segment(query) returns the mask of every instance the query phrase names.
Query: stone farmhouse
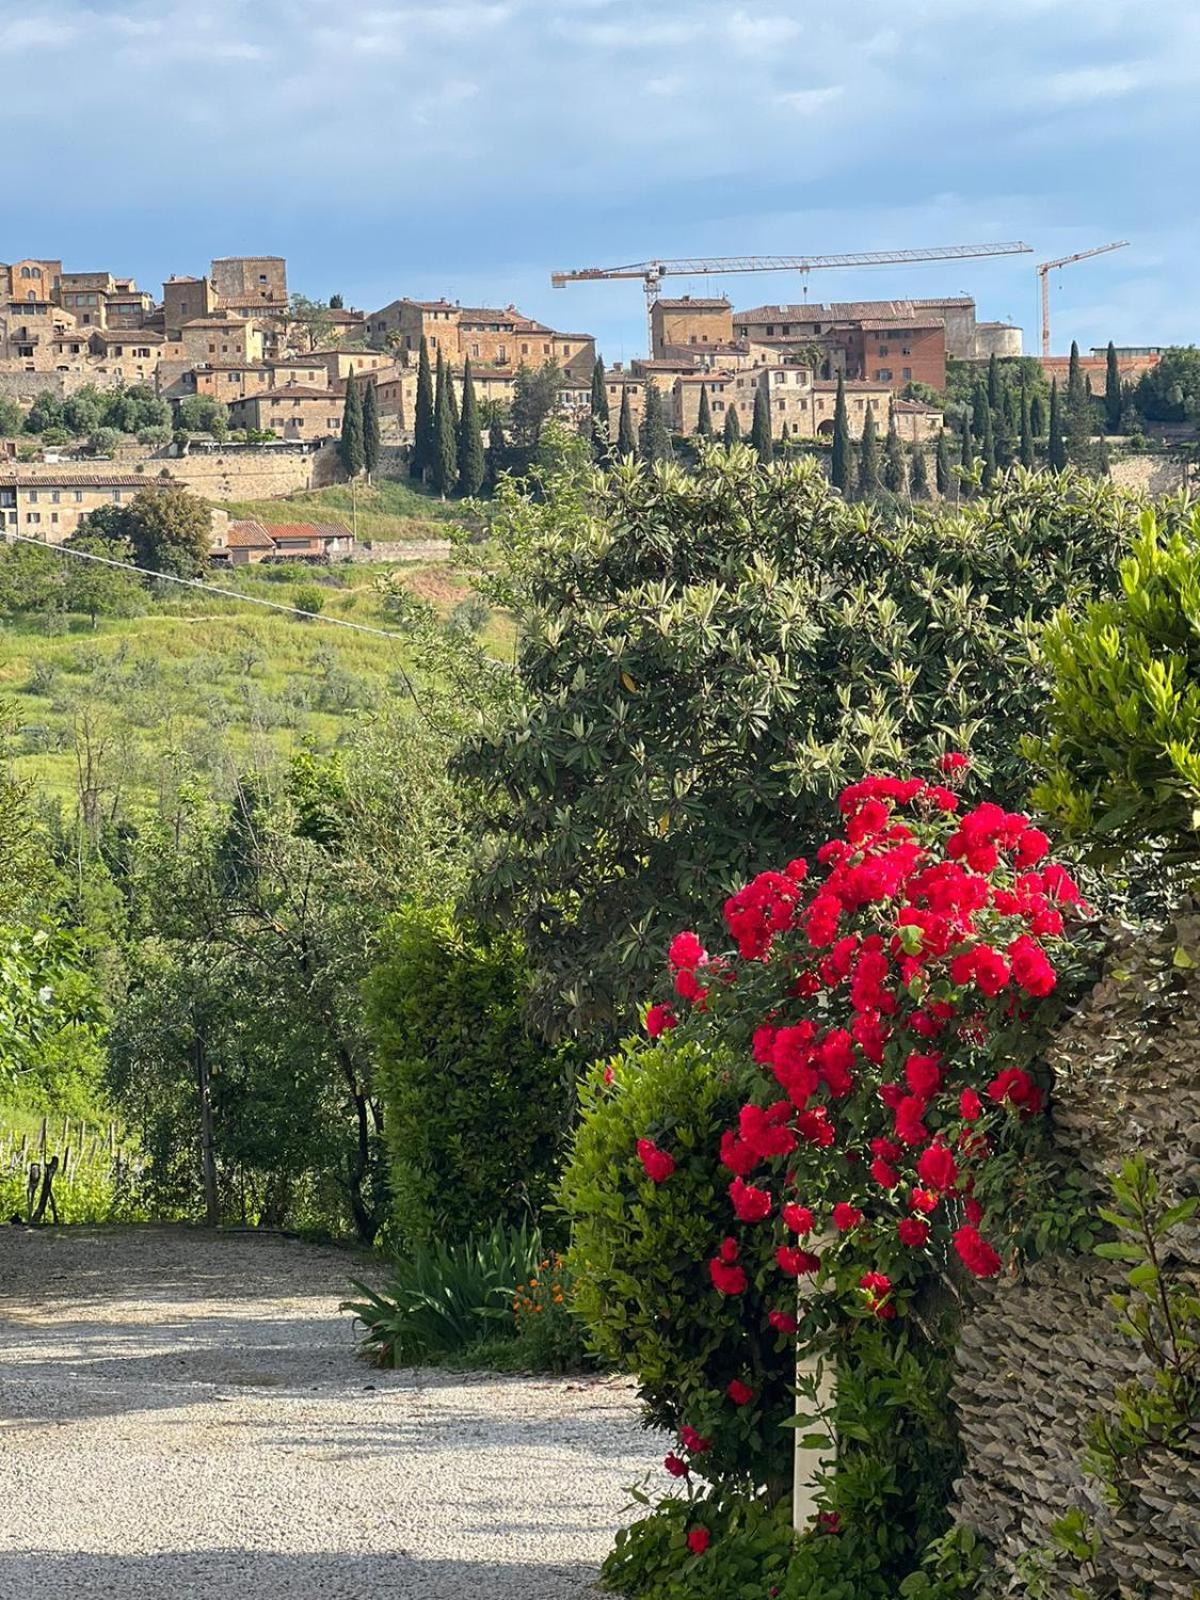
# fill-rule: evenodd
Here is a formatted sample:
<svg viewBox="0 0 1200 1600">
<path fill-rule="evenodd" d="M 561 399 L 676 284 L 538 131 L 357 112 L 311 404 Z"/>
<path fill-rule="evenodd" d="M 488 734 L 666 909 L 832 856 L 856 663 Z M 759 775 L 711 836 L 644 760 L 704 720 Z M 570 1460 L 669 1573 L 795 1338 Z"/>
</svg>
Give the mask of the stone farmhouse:
<svg viewBox="0 0 1200 1600">
<path fill-rule="evenodd" d="M 213 541 L 210 558 L 215 565 L 238 566 L 283 560 L 290 561 L 324 562 L 347 559 L 353 555 L 355 547 L 354 535 L 344 525 L 299 523 L 267 525 L 252 519 L 232 519 L 222 513 L 214 518 Z"/>
</svg>

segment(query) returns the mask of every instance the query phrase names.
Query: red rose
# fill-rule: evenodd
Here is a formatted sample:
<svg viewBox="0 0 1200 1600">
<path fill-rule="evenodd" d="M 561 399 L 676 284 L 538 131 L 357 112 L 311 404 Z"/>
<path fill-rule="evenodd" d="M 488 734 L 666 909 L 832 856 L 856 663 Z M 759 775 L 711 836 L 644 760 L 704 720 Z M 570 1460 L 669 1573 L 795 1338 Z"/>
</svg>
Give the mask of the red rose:
<svg viewBox="0 0 1200 1600">
<path fill-rule="evenodd" d="M 768 1322 L 776 1331 L 785 1334 L 794 1334 L 797 1330 L 798 1324 L 794 1316 L 774 1309 L 768 1315 Z"/>
<path fill-rule="evenodd" d="M 708 1452 L 712 1446 L 712 1441 L 685 1424 L 681 1429 L 680 1434 L 682 1445 L 690 1454 L 702 1454 Z"/>
<path fill-rule="evenodd" d="M 797 1277 L 815 1272 L 820 1265 L 820 1257 L 796 1247 L 781 1245 L 776 1249 L 776 1261 L 781 1270 L 790 1277 Z"/>
<path fill-rule="evenodd" d="M 1052 992 L 1056 984 L 1056 975 L 1054 967 L 1040 945 L 1026 934 L 1016 939 L 1006 948 L 1015 980 L 1024 991 L 1034 997 L 1043 997 Z"/>
<path fill-rule="evenodd" d="M 707 962 L 707 953 L 696 934 L 690 931 L 682 931 L 673 938 L 668 950 L 668 960 L 671 966 L 677 970 L 694 968 Z"/>
<path fill-rule="evenodd" d="M 983 1206 L 975 1199 L 969 1196 L 964 1205 L 964 1215 L 967 1222 L 972 1225 L 978 1225 L 983 1216 Z"/>
<path fill-rule="evenodd" d="M 669 1153 L 661 1150 L 649 1139 L 640 1139 L 637 1144 L 637 1154 L 648 1177 L 657 1185 L 666 1181 L 676 1171 L 676 1162 Z"/>
<path fill-rule="evenodd" d="M 827 1109 L 823 1106 L 802 1113 L 796 1117 L 796 1130 L 804 1140 L 820 1147 L 828 1147 L 835 1142 L 835 1131 L 829 1122 Z"/>
<path fill-rule="evenodd" d="M 939 1198 L 937 1194 L 927 1189 L 915 1188 L 911 1191 L 910 1200 L 910 1209 L 926 1214 L 930 1214 L 938 1208 Z"/>
<path fill-rule="evenodd" d="M 672 1476 L 676 1478 L 687 1477 L 689 1469 L 686 1463 L 673 1453 L 669 1453 L 664 1459 L 664 1469 Z"/>
<path fill-rule="evenodd" d="M 846 1232 L 856 1227 L 863 1219 L 863 1212 L 858 1208 L 847 1202 L 840 1202 L 833 1207 L 832 1218 L 835 1228 L 840 1232 Z"/>
<path fill-rule="evenodd" d="M 980 1278 L 987 1278 L 998 1274 L 1002 1265 L 1000 1256 L 980 1235 L 973 1225 L 965 1224 L 954 1233 L 953 1242 L 956 1250 L 963 1263 L 972 1274 Z"/>
<path fill-rule="evenodd" d="M 900 1241 L 905 1245 L 914 1248 L 922 1247 L 927 1243 L 930 1231 L 929 1224 L 918 1218 L 902 1218 L 897 1225 L 897 1230 Z"/>
<path fill-rule="evenodd" d="M 833 1535 L 841 1532 L 841 1523 L 840 1514 L 835 1511 L 823 1511 L 818 1513 L 817 1522 L 819 1531 L 824 1534 Z"/>
<path fill-rule="evenodd" d="M 952 1154 L 948 1148 L 939 1141 L 932 1144 L 923 1151 L 917 1162 L 917 1174 L 925 1186 L 940 1191 L 953 1189 L 958 1177 L 958 1171 Z"/>
<path fill-rule="evenodd" d="M 787 1204 L 782 1209 L 781 1216 L 786 1228 L 800 1236 L 804 1236 L 812 1231 L 814 1224 L 814 1218 L 813 1213 L 809 1208 L 794 1204 Z"/>
<path fill-rule="evenodd" d="M 658 1003 L 650 1006 L 647 1011 L 644 1024 L 648 1036 L 653 1039 L 657 1039 L 665 1032 L 676 1027 L 679 1023 L 671 1007 L 666 1004 Z"/>
<path fill-rule="evenodd" d="M 975 1090 L 968 1088 L 962 1091 L 959 1101 L 959 1110 L 961 1118 L 965 1121 L 970 1122 L 976 1121 L 982 1113 L 982 1105 L 979 1096 Z"/>
<path fill-rule="evenodd" d="M 689 1531 L 687 1538 L 688 1550 L 695 1556 L 701 1555 L 708 1549 L 711 1542 L 711 1535 L 705 1527 L 696 1527 Z"/>
<path fill-rule="evenodd" d="M 933 1054 L 922 1054 L 914 1052 L 908 1056 L 905 1065 L 905 1080 L 912 1094 L 925 1100 L 931 1099 L 941 1086 L 940 1056 Z"/>
<path fill-rule="evenodd" d="M 859 1286 L 866 1291 L 868 1308 L 880 1319 L 889 1320 L 895 1316 L 895 1307 L 890 1298 L 892 1290 L 892 1280 L 885 1274 L 873 1271 L 865 1274 L 859 1279 Z"/>
<path fill-rule="evenodd" d="M 754 1397 L 755 1391 L 743 1382 L 735 1378 L 728 1384 L 726 1393 L 733 1404 L 740 1407 L 750 1403 Z"/>
<path fill-rule="evenodd" d="M 772 1207 L 772 1198 L 769 1192 L 746 1184 L 739 1175 L 729 1184 L 728 1191 L 736 1216 L 740 1221 L 750 1223 L 762 1221 L 770 1214 Z"/>
<path fill-rule="evenodd" d="M 1008 1104 L 1017 1108 L 1026 1114 L 1033 1114 L 1040 1109 L 1042 1099 L 1040 1091 L 1028 1074 L 1019 1068 L 1014 1067 L 1003 1070 L 989 1085 L 987 1091 L 989 1098 L 998 1104 Z"/>
<path fill-rule="evenodd" d="M 870 1169 L 873 1180 L 885 1189 L 895 1188 L 899 1181 L 899 1171 L 882 1157 L 876 1157 L 872 1162 Z"/>
<path fill-rule="evenodd" d="M 603 1081 L 606 1086 L 611 1086 L 615 1078 L 614 1068 L 610 1065 L 605 1067 L 603 1074 Z"/>
<path fill-rule="evenodd" d="M 722 1295 L 733 1296 L 744 1293 L 748 1285 L 747 1277 L 742 1267 L 728 1265 L 719 1258 L 713 1258 L 709 1264 L 710 1275 L 714 1288 Z"/>
</svg>

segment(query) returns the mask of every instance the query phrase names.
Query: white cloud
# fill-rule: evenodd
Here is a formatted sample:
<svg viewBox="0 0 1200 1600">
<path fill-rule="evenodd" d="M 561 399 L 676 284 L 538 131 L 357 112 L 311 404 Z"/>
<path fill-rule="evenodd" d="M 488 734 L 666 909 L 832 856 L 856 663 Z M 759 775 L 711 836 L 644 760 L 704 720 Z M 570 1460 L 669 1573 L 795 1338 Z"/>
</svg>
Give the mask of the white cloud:
<svg viewBox="0 0 1200 1600">
<path fill-rule="evenodd" d="M 736 11 L 730 17 L 727 26 L 727 32 L 736 46 L 747 51 L 759 51 L 776 47 L 797 36 L 801 31 L 801 25 L 793 19 L 782 16 L 753 16 L 743 11 Z"/>
<path fill-rule="evenodd" d="M 1142 88 L 1147 82 L 1145 71 L 1140 65 L 1131 63 L 1082 68 L 1056 73 L 1041 81 L 1035 90 L 1036 95 L 1045 97 L 1060 106 L 1084 104 L 1124 96 Z"/>
<path fill-rule="evenodd" d="M 790 110 L 805 115 L 812 114 L 824 108 L 841 97 L 845 88 L 839 84 L 800 90 L 786 91 L 775 96 L 776 102 Z"/>
<path fill-rule="evenodd" d="M 61 48 L 73 42 L 81 31 L 76 24 L 35 17 L 18 19 L 0 25 L 0 51 L 17 51 Z"/>
</svg>

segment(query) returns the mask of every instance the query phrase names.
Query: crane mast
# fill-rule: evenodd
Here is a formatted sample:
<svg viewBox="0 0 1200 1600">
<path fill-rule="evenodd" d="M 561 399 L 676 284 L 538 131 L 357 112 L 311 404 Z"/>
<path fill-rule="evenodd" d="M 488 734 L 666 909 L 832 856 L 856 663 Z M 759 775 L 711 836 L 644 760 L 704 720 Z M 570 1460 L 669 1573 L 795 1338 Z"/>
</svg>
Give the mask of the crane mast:
<svg viewBox="0 0 1200 1600">
<path fill-rule="evenodd" d="M 1037 271 L 1040 282 L 1041 328 L 1041 351 L 1043 358 L 1051 354 L 1048 280 L 1050 271 L 1096 256 L 1127 247 L 1130 241 L 1116 241 L 1101 246 L 1092 248 L 1038 264 Z"/>
<path fill-rule="evenodd" d="M 596 267 L 554 272 L 551 276 L 552 287 L 564 288 L 568 283 L 641 279 L 645 292 L 651 349 L 653 305 L 659 297 L 662 280 L 667 276 L 719 275 L 793 270 L 804 275 L 814 270 L 914 263 L 1031 253 L 1030 245 L 1019 242 L 806 256 L 759 256 L 712 258 L 685 258 L 639 262 L 611 268 Z"/>
</svg>

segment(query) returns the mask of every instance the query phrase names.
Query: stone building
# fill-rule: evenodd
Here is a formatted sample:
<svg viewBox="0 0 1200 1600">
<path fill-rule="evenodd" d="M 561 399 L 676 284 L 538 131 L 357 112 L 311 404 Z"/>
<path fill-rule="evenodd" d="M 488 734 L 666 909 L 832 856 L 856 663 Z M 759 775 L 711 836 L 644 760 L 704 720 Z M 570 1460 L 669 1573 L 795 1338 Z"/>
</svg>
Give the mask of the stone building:
<svg viewBox="0 0 1200 1600">
<path fill-rule="evenodd" d="M 540 366 L 555 360 L 570 376 L 590 379 L 595 360 L 595 341 L 592 335 L 560 332 L 526 316 L 511 305 L 505 308 L 467 307 L 446 300 L 424 301 L 398 300 L 367 317 L 368 341 L 377 348 L 388 348 L 415 358 L 424 337 L 433 363 L 440 353 L 456 367 L 469 358 L 474 369 L 490 365 L 498 367 Z"/>
<path fill-rule="evenodd" d="M 736 411 L 743 436 L 751 431 L 758 392 L 766 392 L 774 437 L 817 438 L 832 437 L 835 419 L 837 383 L 815 378 L 811 368 L 799 364 L 775 362 L 741 370 L 718 370 L 682 373 L 674 379 L 672 416 L 675 432 L 692 435 L 697 429 L 701 390 L 707 391 L 713 433 L 720 433 L 730 410 Z M 869 411 L 881 436 L 887 432 L 893 413 L 900 437 L 908 443 L 935 439 L 943 427 L 942 413 L 935 408 L 896 400 L 887 382 L 844 381 L 850 438 L 860 439 Z"/>
<path fill-rule="evenodd" d="M 213 259 L 210 268 L 211 283 L 221 309 L 248 317 L 275 317 L 286 313 L 289 304 L 285 258 L 277 256 L 233 257 Z"/>
<path fill-rule="evenodd" d="M 658 298 L 651 307 L 652 358 L 657 359 L 669 358 L 672 353 L 668 346 L 699 350 L 728 344 L 734 339 L 732 303 L 726 298 L 696 298 L 684 296 L 670 299 Z"/>
<path fill-rule="evenodd" d="M 184 324 L 218 313 L 219 301 L 214 285 L 208 277 L 174 276 L 163 282 L 162 311 L 165 335 L 170 339 L 179 340 Z"/>
<path fill-rule="evenodd" d="M 56 297 L 62 272 L 62 261 L 25 258 L 9 264 L 0 263 L 0 302 L 17 301 L 53 301 Z"/>
<path fill-rule="evenodd" d="M 246 395 L 230 403 L 230 422 L 233 427 L 240 429 L 270 430 L 283 439 L 311 441 L 340 436 L 344 394 L 328 386 L 287 385 L 281 388 L 264 390 Z"/>
<path fill-rule="evenodd" d="M 609 429 L 611 441 L 615 443 L 618 438 L 620 414 L 624 395 L 628 394 L 631 419 L 635 430 L 640 428 L 645 410 L 645 380 L 634 372 L 625 370 L 621 363 L 615 363 L 606 371 L 605 384 L 609 415 Z M 669 396 L 670 391 L 666 390 L 665 397 Z"/>
<path fill-rule="evenodd" d="M 139 475 L 65 469 L 61 472 L 36 474 L 0 469 L 0 529 L 56 544 L 62 543 L 76 532 L 82 518 L 103 506 L 127 504 L 135 494 L 153 485 L 153 481 Z"/>
<path fill-rule="evenodd" d="M 259 363 L 264 360 L 264 343 L 263 334 L 257 323 L 237 315 L 219 313 L 195 319 L 183 325 L 178 340 L 172 340 L 162 353 L 170 359 L 186 359 L 198 364 L 215 361 Z"/>
</svg>

